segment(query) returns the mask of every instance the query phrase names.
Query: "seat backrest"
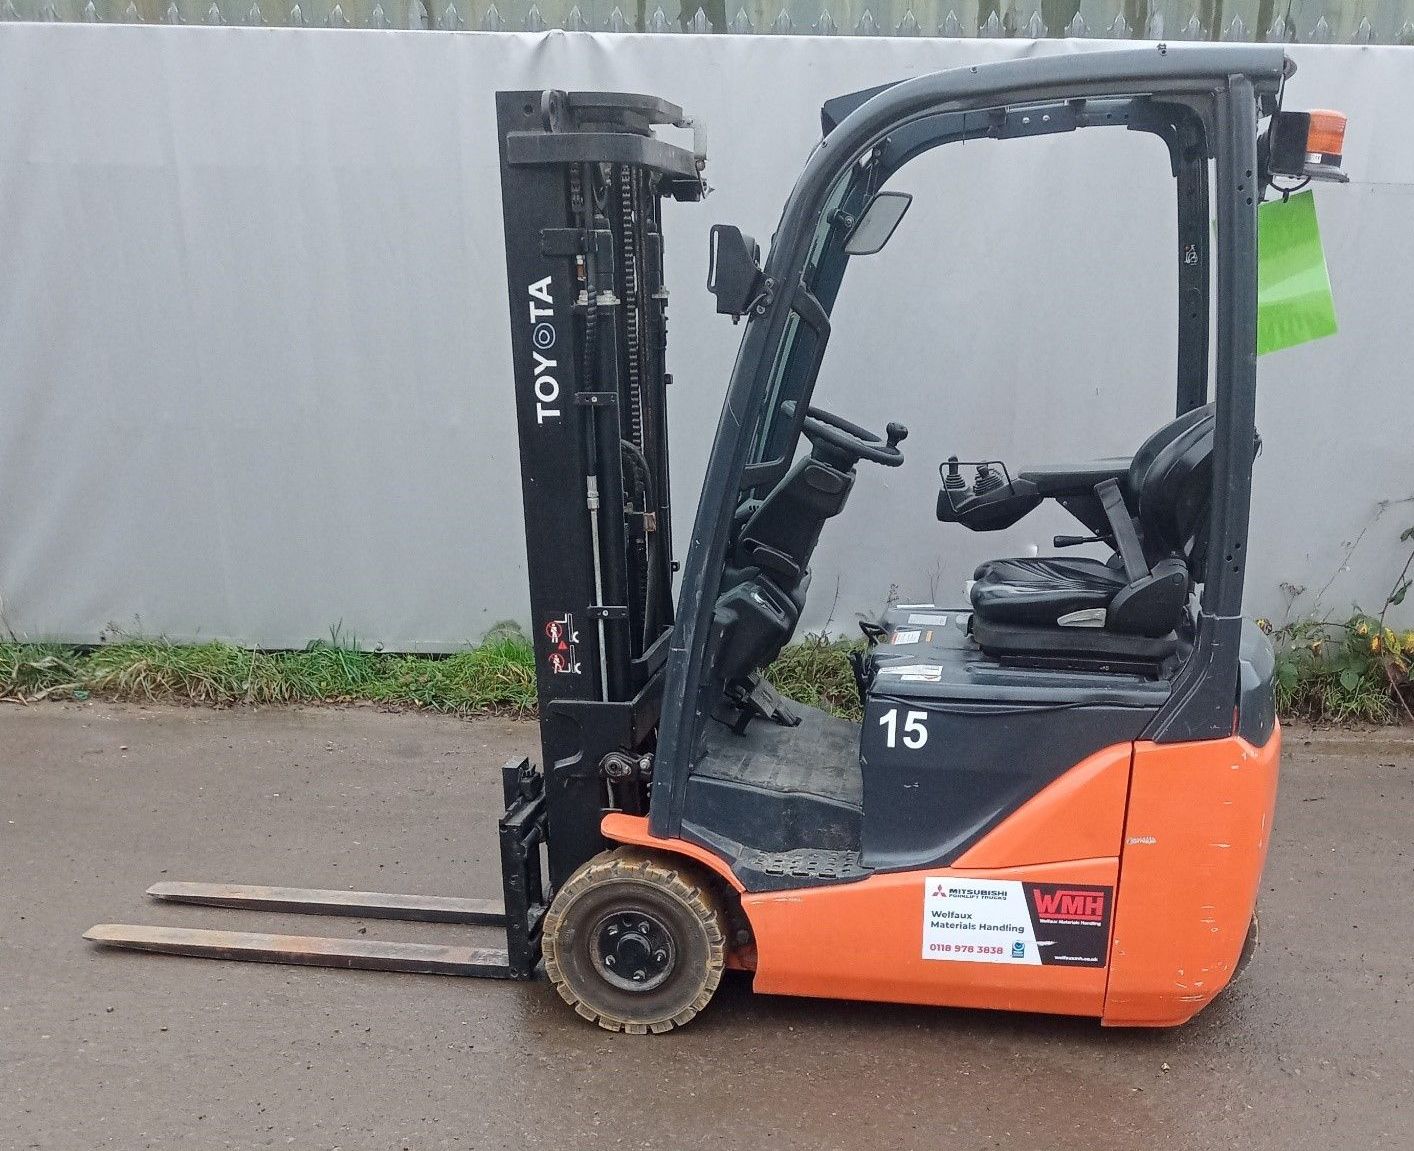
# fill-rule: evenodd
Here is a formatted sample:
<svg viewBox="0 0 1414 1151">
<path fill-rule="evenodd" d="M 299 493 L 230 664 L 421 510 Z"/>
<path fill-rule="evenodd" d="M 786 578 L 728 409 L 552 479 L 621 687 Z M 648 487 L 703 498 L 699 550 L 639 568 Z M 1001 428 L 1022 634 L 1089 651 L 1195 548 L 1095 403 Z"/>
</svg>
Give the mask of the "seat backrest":
<svg viewBox="0 0 1414 1151">
<path fill-rule="evenodd" d="M 1208 540 L 1216 406 L 1210 403 L 1180 416 L 1151 435 L 1133 456 L 1126 483 L 1129 501 L 1142 533 L 1144 549 L 1151 563 L 1168 556 L 1183 557 L 1194 580 L 1202 578 Z"/>
<path fill-rule="evenodd" d="M 826 520 L 841 513 L 855 480 L 855 470 L 842 471 L 811 456 L 803 456 L 756 508 L 740 529 L 734 562 L 740 568 L 758 567 L 769 573 L 776 584 L 789 593 L 807 572 Z"/>
</svg>

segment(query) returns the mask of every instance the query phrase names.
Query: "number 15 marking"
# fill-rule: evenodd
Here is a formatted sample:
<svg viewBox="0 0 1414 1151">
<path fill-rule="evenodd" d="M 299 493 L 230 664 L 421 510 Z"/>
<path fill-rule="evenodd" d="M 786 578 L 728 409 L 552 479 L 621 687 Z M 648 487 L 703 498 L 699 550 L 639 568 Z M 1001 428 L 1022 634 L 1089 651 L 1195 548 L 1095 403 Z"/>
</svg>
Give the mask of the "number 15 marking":
<svg viewBox="0 0 1414 1151">
<path fill-rule="evenodd" d="M 912 750 L 920 749 L 926 744 L 928 735 L 925 723 L 927 713 L 924 711 L 910 710 L 905 715 L 902 731 L 902 742 L 905 747 Z M 886 747 L 891 748 L 897 747 L 898 731 L 898 709 L 891 709 L 880 716 L 879 724 L 886 729 L 885 737 Z"/>
</svg>

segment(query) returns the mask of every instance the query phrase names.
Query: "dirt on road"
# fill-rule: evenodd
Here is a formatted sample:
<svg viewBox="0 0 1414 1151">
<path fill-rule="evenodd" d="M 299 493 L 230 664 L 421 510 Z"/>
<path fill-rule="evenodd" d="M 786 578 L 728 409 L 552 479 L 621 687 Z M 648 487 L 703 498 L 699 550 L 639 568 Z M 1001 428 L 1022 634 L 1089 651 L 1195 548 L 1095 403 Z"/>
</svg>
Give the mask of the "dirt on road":
<svg viewBox="0 0 1414 1151">
<path fill-rule="evenodd" d="M 1194 1022 L 1174 1032 L 1114 1032 L 1083 1020 L 756 997 L 738 976 L 691 1027 L 660 1039 L 607 1035 L 572 1016 L 543 981 L 532 985 L 156 957 L 97 949 L 79 938 L 95 922 L 139 922 L 494 944 L 485 929 L 297 917 L 149 904 L 141 893 L 153 881 L 175 878 L 497 897 L 499 881 L 495 833 L 501 761 L 534 751 L 535 729 L 526 723 L 352 710 L 208 710 L 88 703 L 0 709 L 0 1147 L 28 1149 L 293 1147 L 298 1149 L 577 1148 L 923 1149 L 1406 1149 L 1414 1146 L 1414 889 L 1409 846 L 1414 808 L 1414 741 L 1288 734 L 1275 840 L 1262 892 L 1262 945 L 1244 978 Z"/>
</svg>

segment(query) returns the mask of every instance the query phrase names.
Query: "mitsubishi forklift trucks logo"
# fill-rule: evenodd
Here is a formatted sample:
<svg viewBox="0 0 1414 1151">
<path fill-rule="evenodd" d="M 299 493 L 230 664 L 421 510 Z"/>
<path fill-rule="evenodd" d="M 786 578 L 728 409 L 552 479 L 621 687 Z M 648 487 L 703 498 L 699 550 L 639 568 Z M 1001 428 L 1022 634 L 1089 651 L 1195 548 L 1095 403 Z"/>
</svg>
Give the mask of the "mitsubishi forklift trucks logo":
<svg viewBox="0 0 1414 1151">
<path fill-rule="evenodd" d="M 574 626 L 572 613 L 566 613 L 563 617 L 548 621 L 543 628 L 550 645 L 548 660 L 551 670 L 556 674 L 579 674 L 581 670 L 577 652 L 578 634 Z"/>
<path fill-rule="evenodd" d="M 995 886 L 965 884 L 960 886 L 941 881 L 931 891 L 930 898 L 942 900 L 950 897 L 971 900 L 1005 900 L 1007 896 L 1006 891 Z"/>
<path fill-rule="evenodd" d="M 528 285 L 528 299 L 533 362 L 533 387 L 536 403 L 536 425 L 557 421 L 562 417 L 559 405 L 561 390 L 556 374 L 557 359 L 549 354 L 557 343 L 557 333 L 554 324 L 554 306 L 551 277 L 547 276 Z"/>
</svg>

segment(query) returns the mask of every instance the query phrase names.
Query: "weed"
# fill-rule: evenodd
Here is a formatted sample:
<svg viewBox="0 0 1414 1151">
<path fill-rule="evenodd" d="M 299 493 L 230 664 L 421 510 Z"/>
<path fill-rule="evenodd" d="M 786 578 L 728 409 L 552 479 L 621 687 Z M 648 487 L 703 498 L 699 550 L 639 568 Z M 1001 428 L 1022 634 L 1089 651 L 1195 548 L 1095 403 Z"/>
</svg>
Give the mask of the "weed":
<svg viewBox="0 0 1414 1151">
<path fill-rule="evenodd" d="M 1276 691 L 1278 712 L 1315 721 L 1390 723 L 1402 717 L 1414 720 L 1414 630 L 1399 632 L 1388 624 L 1389 610 L 1402 604 L 1411 586 L 1410 570 L 1414 565 L 1414 526 L 1404 531 L 1399 538 L 1412 547 L 1377 616 L 1357 611 L 1349 620 L 1304 619 L 1271 629 L 1276 650 Z"/>
<path fill-rule="evenodd" d="M 858 720 L 862 718 L 857 686 L 849 654 L 861 647 L 860 640 L 831 639 L 825 634 L 806 635 L 802 641 L 785 648 L 767 672 L 768 679 L 782 694 L 807 705 L 818 707 L 835 715 Z"/>
<path fill-rule="evenodd" d="M 37 700 L 52 695 L 63 695 L 77 688 L 80 676 L 75 664 L 75 652 L 60 645 L 0 643 L 0 700 Z"/>
</svg>

